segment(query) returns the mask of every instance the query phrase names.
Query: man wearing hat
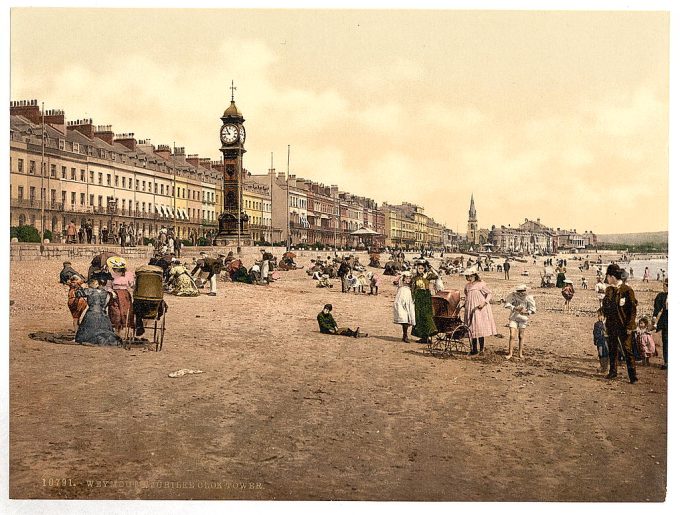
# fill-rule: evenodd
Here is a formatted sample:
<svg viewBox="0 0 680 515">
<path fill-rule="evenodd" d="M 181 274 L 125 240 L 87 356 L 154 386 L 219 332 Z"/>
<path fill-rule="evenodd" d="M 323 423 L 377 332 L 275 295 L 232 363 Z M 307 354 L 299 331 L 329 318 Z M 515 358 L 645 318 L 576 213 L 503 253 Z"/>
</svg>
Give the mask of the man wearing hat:
<svg viewBox="0 0 680 515">
<path fill-rule="evenodd" d="M 653 317 L 652 322 L 657 332 L 661 332 L 663 355 L 664 364 L 660 367 L 663 369 L 667 369 L 668 361 L 668 276 L 663 281 L 663 291 L 658 294 L 655 298 L 654 303 Z"/>
<path fill-rule="evenodd" d="M 69 261 L 63 261 L 63 268 L 60 274 L 60 284 L 68 284 L 72 277 L 75 276 L 79 278 L 83 281 L 86 279 L 72 268 L 72 263 Z"/>
<path fill-rule="evenodd" d="M 332 304 L 325 304 L 322 311 L 317 316 L 317 321 L 319 325 L 320 332 L 323 334 L 330 334 L 354 337 L 367 337 L 368 333 L 359 333 L 359 326 L 354 331 L 348 328 L 338 328 L 337 324 L 331 314 L 332 308 Z"/>
<path fill-rule="evenodd" d="M 346 276 L 350 273 L 351 268 L 350 263 L 350 256 L 345 256 L 342 262 L 339 267 L 337 274 L 341 281 L 342 293 L 344 293 L 348 291 Z"/>
<path fill-rule="evenodd" d="M 607 268 L 605 276 L 608 286 L 605 292 L 605 296 L 602 302 L 602 311 L 606 318 L 605 323 L 609 344 L 610 369 L 607 378 L 612 380 L 617 376 L 618 354 L 620 350 L 624 353 L 630 384 L 638 382 L 632 346 L 632 336 L 636 328 L 637 300 L 631 287 L 624 283 L 622 279 L 624 272 L 617 264 L 610 264 Z"/>
<path fill-rule="evenodd" d="M 510 294 L 506 300 L 505 308 L 510 309 L 509 322 L 510 333 L 508 354 L 506 355 L 506 359 L 511 359 L 513 355 L 514 341 L 518 339 L 518 354 L 519 358 L 523 358 L 523 347 L 525 331 L 528 323 L 529 316 L 536 312 L 536 304 L 533 296 L 527 294 L 527 285 L 521 284 L 515 288 L 515 291 Z"/>
<path fill-rule="evenodd" d="M 214 258 L 210 258 L 206 252 L 200 252 L 200 257 L 190 275 L 193 277 L 196 273 L 200 271 L 200 275 L 206 274 L 205 283 L 210 282 L 210 291 L 208 295 L 213 296 L 217 296 L 217 283 L 216 276 L 221 272 L 221 260 Z"/>
</svg>

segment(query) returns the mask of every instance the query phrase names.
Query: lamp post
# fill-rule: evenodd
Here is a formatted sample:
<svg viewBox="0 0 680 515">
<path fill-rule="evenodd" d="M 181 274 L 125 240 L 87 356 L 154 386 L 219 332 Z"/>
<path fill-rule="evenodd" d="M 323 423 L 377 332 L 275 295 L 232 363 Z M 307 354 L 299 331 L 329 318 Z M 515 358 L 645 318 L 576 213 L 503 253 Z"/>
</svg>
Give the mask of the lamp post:
<svg viewBox="0 0 680 515">
<path fill-rule="evenodd" d="M 41 104 L 42 131 L 41 144 L 41 220 L 40 231 L 41 229 L 40 243 L 42 244 L 44 240 L 45 227 L 45 198 L 46 194 L 44 186 L 45 166 L 44 162 L 45 154 L 45 141 L 46 135 L 45 131 L 44 108 L 44 101 Z"/>
</svg>

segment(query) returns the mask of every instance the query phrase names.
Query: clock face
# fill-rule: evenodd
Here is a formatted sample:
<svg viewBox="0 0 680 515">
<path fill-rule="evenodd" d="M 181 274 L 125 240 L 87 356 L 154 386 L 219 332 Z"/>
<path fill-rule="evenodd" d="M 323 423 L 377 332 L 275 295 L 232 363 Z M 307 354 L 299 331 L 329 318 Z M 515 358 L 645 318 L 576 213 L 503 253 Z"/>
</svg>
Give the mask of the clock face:
<svg viewBox="0 0 680 515">
<path fill-rule="evenodd" d="M 239 134 L 238 127 L 232 124 L 226 124 L 221 127 L 220 135 L 221 141 L 225 144 L 232 144 L 236 142 L 238 138 Z"/>
<path fill-rule="evenodd" d="M 239 129 L 239 134 L 241 143 L 244 143 L 246 138 L 245 128 L 242 126 L 240 126 Z"/>
</svg>

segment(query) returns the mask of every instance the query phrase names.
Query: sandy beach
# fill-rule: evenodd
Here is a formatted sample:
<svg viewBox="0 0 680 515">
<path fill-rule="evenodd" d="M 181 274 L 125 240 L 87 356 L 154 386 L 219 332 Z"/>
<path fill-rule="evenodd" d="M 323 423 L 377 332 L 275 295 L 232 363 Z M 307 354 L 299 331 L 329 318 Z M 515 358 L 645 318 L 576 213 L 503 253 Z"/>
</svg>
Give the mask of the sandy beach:
<svg viewBox="0 0 680 515">
<path fill-rule="evenodd" d="M 496 296 L 493 311 L 501 338 L 488 338 L 485 356 L 439 359 L 423 353 L 423 345 L 400 343 L 401 328 L 392 323 L 393 277 L 382 277 L 378 296 L 342 294 L 337 279 L 333 290 L 317 289 L 304 270 L 281 273 L 282 279 L 267 287 L 219 282 L 217 297 L 179 298 L 168 296 L 167 332 L 162 352 L 52 344 L 28 338 L 34 331 L 63 332 L 71 328 L 65 288 L 57 283 L 61 261 L 12 262 L 10 326 L 10 497 L 14 498 L 123 499 L 279 499 L 506 501 L 663 501 L 666 487 L 666 424 L 667 375 L 662 369 L 660 335 L 654 335 L 660 352 L 649 367 L 638 366 L 639 384 L 629 385 L 623 365 L 616 380 L 607 381 L 600 373 L 592 333 L 597 303 L 594 267 L 585 273 L 591 289 L 581 290 L 578 262 L 568 259 L 568 274 L 576 289 L 572 314 L 561 313 L 563 299 L 557 288 L 539 289 L 541 263 L 513 263 L 508 281 L 500 271 L 481 274 Z M 527 283 L 539 309 L 530 322 L 524 359 L 506 361 L 508 312 L 498 302 L 519 283 Z M 370 333 L 366 339 L 319 335 L 315 317 L 325 302 L 332 302 L 337 323 Z M 654 296 L 661 290 L 661 282 L 644 283 L 638 277 L 630 281 L 639 301 L 638 315 L 651 314 Z M 464 278 L 445 275 L 446 289 L 463 289 Z M 172 379 L 167 374 L 184 368 L 204 371 Z M 74 261 L 75 269 L 86 273 L 87 262 Z M 298 259 L 306 267 L 314 252 Z"/>
</svg>

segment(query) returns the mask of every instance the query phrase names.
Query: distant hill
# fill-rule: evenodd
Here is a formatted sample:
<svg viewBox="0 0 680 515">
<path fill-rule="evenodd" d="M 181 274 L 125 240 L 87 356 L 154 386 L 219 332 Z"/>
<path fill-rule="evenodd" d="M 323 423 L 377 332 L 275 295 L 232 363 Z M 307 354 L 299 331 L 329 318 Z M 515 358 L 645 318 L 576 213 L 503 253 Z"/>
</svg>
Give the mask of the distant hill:
<svg viewBox="0 0 680 515">
<path fill-rule="evenodd" d="M 605 243 L 639 245 L 647 243 L 656 244 L 668 244 L 668 231 L 663 231 L 659 232 L 632 233 L 616 234 L 597 234 L 598 243 Z"/>
</svg>

